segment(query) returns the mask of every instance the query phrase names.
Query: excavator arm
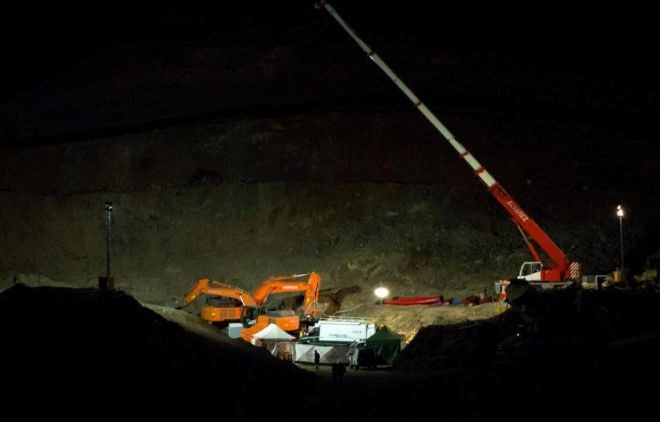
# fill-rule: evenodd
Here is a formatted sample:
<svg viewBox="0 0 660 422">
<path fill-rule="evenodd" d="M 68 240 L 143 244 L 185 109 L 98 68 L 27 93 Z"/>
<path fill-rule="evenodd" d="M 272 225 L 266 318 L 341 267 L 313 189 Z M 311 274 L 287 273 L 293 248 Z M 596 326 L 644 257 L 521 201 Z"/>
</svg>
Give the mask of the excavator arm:
<svg viewBox="0 0 660 422">
<path fill-rule="evenodd" d="M 296 274 L 272 277 L 263 282 L 253 293 L 253 297 L 259 307 L 265 306 L 269 298 L 272 294 L 299 292 L 305 295 L 304 303 L 305 311 L 314 306 L 318 300 L 318 294 L 320 283 L 320 277 L 318 273 L 313 272 L 308 274 Z"/>
<path fill-rule="evenodd" d="M 199 279 L 195 284 L 183 298 L 182 304 L 179 308 L 185 307 L 194 301 L 198 297 L 201 295 L 204 290 L 208 288 L 209 283 L 209 279 Z"/>
<path fill-rule="evenodd" d="M 313 272 L 306 274 L 296 274 L 272 277 L 263 282 L 254 292 L 253 297 L 258 307 L 263 308 L 266 306 L 269 297 L 274 294 L 287 293 L 300 293 L 304 295 L 303 304 L 303 310 L 305 318 L 310 321 L 318 319 L 318 298 L 320 286 L 320 274 Z"/>
<path fill-rule="evenodd" d="M 184 297 L 181 307 L 185 307 L 191 303 L 201 295 L 225 297 L 239 300 L 243 306 L 248 306 L 252 307 L 257 306 L 254 299 L 249 292 L 243 290 L 224 283 L 213 281 L 211 282 L 207 279 L 199 279 L 196 283 Z"/>
<path fill-rule="evenodd" d="M 308 287 L 305 293 L 304 301 L 303 305 L 304 309 L 304 314 L 306 319 L 312 321 L 317 321 L 319 317 L 318 300 L 319 296 L 320 284 L 320 278 L 319 274 L 312 272 L 309 276 L 308 283 Z"/>
<path fill-rule="evenodd" d="M 522 233 L 531 237 L 543 251 L 551 261 L 542 267 L 539 277 L 540 281 L 561 281 L 578 276 L 575 274 L 571 274 L 571 265 L 568 259 L 562 251 L 538 225 L 518 204 L 502 187 L 497 181 L 487 189 L 510 215 L 514 223 Z M 542 262 L 542 258 L 531 241 L 525 235 L 523 237 L 532 255 L 537 262 Z"/>
<path fill-rule="evenodd" d="M 579 276 L 580 268 L 579 263 L 570 263 L 564 253 L 479 162 L 455 137 L 446 127 L 390 68 L 357 34 L 338 14 L 334 8 L 325 0 L 321 0 L 316 4 L 317 8 L 324 8 L 339 24 L 369 57 L 396 85 L 408 98 L 420 112 L 442 135 L 457 152 L 486 186 L 488 190 L 505 209 L 519 229 L 525 234 L 524 238 L 536 262 L 527 264 L 539 264 L 540 271 L 530 278 L 542 281 L 562 281 Z M 527 236 L 534 240 L 551 261 L 542 266 L 540 255 Z"/>
</svg>

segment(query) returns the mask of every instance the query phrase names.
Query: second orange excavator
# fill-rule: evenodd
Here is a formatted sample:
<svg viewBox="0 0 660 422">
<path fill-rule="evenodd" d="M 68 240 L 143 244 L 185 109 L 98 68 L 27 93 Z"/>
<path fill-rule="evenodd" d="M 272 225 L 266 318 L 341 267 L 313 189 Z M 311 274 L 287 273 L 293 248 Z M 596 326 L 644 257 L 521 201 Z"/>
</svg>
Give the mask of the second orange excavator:
<svg viewBox="0 0 660 422">
<path fill-rule="evenodd" d="M 257 305 L 257 309 L 244 308 L 243 313 L 243 320 L 253 320 L 255 324 L 242 330 L 241 335 L 244 340 L 249 341 L 253 334 L 273 323 L 285 331 L 292 333 L 298 333 L 303 325 L 310 325 L 315 323 L 319 316 L 318 299 L 321 279 L 318 273 L 313 272 L 306 274 L 297 274 L 271 277 L 265 281 L 255 290 L 253 297 Z M 295 300 L 290 306 L 285 306 L 287 299 L 292 298 L 296 299 L 303 294 L 301 306 Z M 293 309 L 302 309 L 297 314 Z M 276 296 L 278 300 L 273 300 Z"/>
</svg>

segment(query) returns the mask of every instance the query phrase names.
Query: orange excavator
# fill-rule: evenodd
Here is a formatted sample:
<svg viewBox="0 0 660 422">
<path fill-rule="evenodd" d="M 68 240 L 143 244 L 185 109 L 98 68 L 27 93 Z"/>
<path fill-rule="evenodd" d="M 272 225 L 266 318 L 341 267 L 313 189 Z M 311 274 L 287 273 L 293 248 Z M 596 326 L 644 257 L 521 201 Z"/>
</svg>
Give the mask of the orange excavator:
<svg viewBox="0 0 660 422">
<path fill-rule="evenodd" d="M 317 321 L 319 316 L 318 299 L 321 279 L 318 273 L 312 272 L 308 274 L 296 274 L 272 277 L 263 282 L 256 290 L 253 295 L 257 308 L 243 308 L 243 321 L 250 320 L 256 321 L 253 326 L 242 330 L 241 335 L 244 340 L 250 341 L 253 334 L 263 329 L 271 323 L 275 324 L 283 330 L 294 334 L 300 331 L 301 325 L 306 326 L 313 324 Z M 293 309 L 297 303 L 293 303 L 288 309 L 284 309 L 286 300 L 290 298 L 297 298 L 302 294 L 301 314 L 296 313 Z"/>
<path fill-rule="evenodd" d="M 202 319 L 211 323 L 222 323 L 236 321 L 240 321 L 244 315 L 248 314 L 248 309 L 256 309 L 258 305 L 252 295 L 248 292 L 236 287 L 223 283 L 206 279 L 200 279 L 196 283 L 185 296 L 182 305 L 178 308 L 180 309 L 188 305 L 194 301 L 201 295 L 206 297 L 205 303 L 202 308 L 200 314 Z"/>
</svg>

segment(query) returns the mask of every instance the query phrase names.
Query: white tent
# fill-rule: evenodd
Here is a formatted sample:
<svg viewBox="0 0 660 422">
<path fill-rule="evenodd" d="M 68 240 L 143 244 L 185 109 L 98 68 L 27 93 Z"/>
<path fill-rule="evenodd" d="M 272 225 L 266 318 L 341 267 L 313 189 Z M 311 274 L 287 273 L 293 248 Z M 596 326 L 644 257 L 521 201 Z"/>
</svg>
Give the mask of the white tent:
<svg viewBox="0 0 660 422">
<path fill-rule="evenodd" d="M 349 346 L 345 344 L 329 345 L 306 344 L 298 343 L 295 346 L 295 362 L 314 363 L 314 353 L 315 351 L 319 352 L 320 358 L 320 363 L 325 364 L 341 363 L 345 364 L 349 364 L 348 354 Z"/>
<path fill-rule="evenodd" d="M 295 337 L 289 334 L 276 325 L 271 323 L 263 329 L 252 335 L 251 343 L 256 346 L 261 347 L 269 351 L 272 355 L 284 360 L 293 361 L 293 355 L 295 352 L 294 346 L 295 342 Z"/>
<path fill-rule="evenodd" d="M 283 340 L 287 341 L 295 339 L 295 337 L 289 334 L 276 325 L 272 323 L 266 327 L 262 330 L 252 335 L 253 339 L 270 340 Z"/>
</svg>

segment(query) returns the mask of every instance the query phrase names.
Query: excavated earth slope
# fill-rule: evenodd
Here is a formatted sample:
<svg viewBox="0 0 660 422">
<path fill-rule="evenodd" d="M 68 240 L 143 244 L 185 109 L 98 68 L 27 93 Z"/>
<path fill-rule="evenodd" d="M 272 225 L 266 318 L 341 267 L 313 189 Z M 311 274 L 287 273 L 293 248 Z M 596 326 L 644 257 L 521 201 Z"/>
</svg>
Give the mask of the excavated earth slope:
<svg viewBox="0 0 660 422">
<path fill-rule="evenodd" d="M 63 144 L 5 150 L 2 154 L 0 241 L 6 247 L 0 259 L 0 286 L 9 287 L 15 279 L 36 286 L 64 281 L 73 286 L 94 287 L 105 269 L 105 201 L 113 201 L 111 264 L 119 288 L 146 302 L 174 307 L 194 281 L 205 276 L 251 289 L 272 275 L 318 271 L 324 288 L 361 287 L 361 293 L 347 296 L 344 310 L 364 305 L 345 315 L 375 316 L 409 336 L 445 310 L 429 311 L 416 307 L 413 324 L 385 317 L 373 303 L 372 289 L 382 284 L 390 288 L 393 296 L 442 295 L 447 298 L 493 293 L 493 281 L 516 274 L 519 264 L 531 258 L 517 231 L 501 207 L 455 155 L 412 113 L 347 113 L 243 119 L 148 130 L 128 135 Z M 625 195 L 634 216 L 626 223 L 625 242 L 630 251 L 646 242 L 655 229 L 657 209 L 649 206 L 657 193 L 649 183 L 657 170 L 642 166 L 626 172 L 622 181 L 607 168 L 612 162 L 603 161 L 613 152 L 603 147 L 579 161 L 561 162 L 563 147 L 545 152 L 539 166 L 521 136 L 506 138 L 515 128 L 502 122 L 459 118 L 449 119 L 467 138 L 477 155 L 572 259 L 582 261 L 587 273 L 606 273 L 618 263 L 618 228 L 610 213 L 622 195 L 614 188 L 637 183 L 640 189 Z M 552 144 L 554 137 L 567 135 L 559 128 L 544 126 L 537 142 Z M 655 150 L 640 143 L 652 155 Z"/>
</svg>

